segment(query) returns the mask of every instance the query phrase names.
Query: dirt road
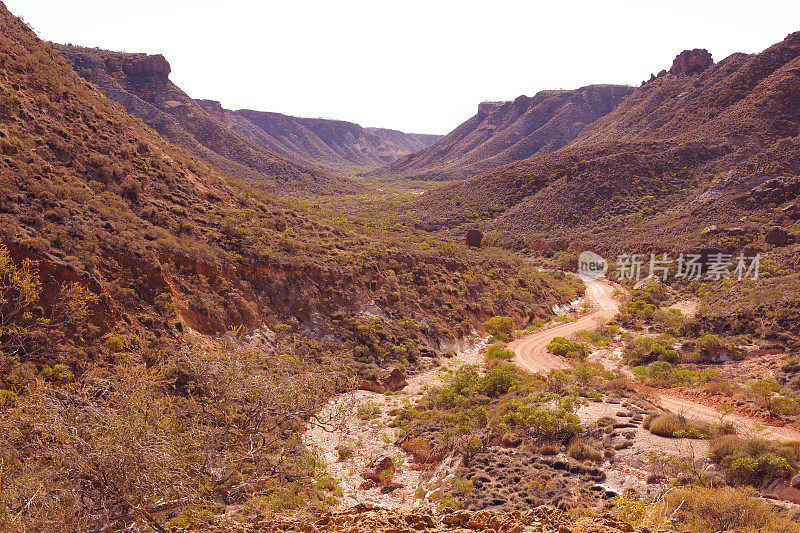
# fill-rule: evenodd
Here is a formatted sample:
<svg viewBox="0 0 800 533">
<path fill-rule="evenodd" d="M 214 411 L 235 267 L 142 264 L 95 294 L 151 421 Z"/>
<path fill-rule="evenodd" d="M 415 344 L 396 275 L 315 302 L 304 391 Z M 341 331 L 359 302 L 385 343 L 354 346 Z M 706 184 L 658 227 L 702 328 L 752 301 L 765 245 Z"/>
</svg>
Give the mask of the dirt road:
<svg viewBox="0 0 800 533">
<path fill-rule="evenodd" d="M 615 285 L 606 279 L 597 280 L 583 277 L 587 287 L 585 299 L 593 306 L 590 313 L 573 322 L 561 324 L 538 331 L 509 343 L 509 348 L 516 353 L 515 363 L 521 367 L 533 372 L 547 372 L 552 369 L 562 369 L 569 368 L 569 361 L 562 357 L 549 353 L 545 348 L 555 336 L 568 336 L 582 330 L 593 330 L 599 321 L 611 319 L 618 312 L 618 304 L 614 297 Z M 713 406 L 707 405 L 684 398 L 668 391 L 650 390 L 655 400 L 662 408 L 687 417 L 712 423 L 720 422 L 721 413 Z M 781 441 L 800 440 L 800 429 L 792 426 L 783 426 L 765 425 L 762 421 L 741 415 L 729 414 L 723 420 L 735 423 L 740 434 L 766 437 Z"/>
<path fill-rule="evenodd" d="M 614 317 L 618 311 L 618 305 L 613 295 L 615 287 L 612 283 L 606 280 L 596 280 L 588 278 L 582 278 L 586 284 L 586 300 L 594 306 L 591 312 L 575 321 L 561 324 L 537 331 L 529 335 L 511 342 L 508 348 L 516 353 L 515 364 L 532 372 L 546 372 L 552 369 L 565 369 L 570 367 L 566 359 L 549 353 L 546 349 L 547 344 L 555 337 L 559 336 L 566 337 L 582 330 L 592 330 L 596 328 L 599 321 L 608 320 Z"/>
</svg>

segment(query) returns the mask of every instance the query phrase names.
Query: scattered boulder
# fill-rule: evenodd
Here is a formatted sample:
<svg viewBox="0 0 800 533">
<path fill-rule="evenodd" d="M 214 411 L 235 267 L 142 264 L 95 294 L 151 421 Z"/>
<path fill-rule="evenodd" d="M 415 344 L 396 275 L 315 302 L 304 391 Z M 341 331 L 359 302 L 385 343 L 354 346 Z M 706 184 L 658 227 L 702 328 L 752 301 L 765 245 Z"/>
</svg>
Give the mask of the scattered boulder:
<svg viewBox="0 0 800 533">
<path fill-rule="evenodd" d="M 797 475 L 787 483 L 786 479 L 779 478 L 769 479 L 765 480 L 759 488 L 759 490 L 764 496 L 778 500 L 796 504 L 800 504 L 800 491 L 795 485 Z"/>
<path fill-rule="evenodd" d="M 396 367 L 390 371 L 376 377 L 370 378 L 361 377 L 358 383 L 357 388 L 361 390 L 366 390 L 381 394 L 388 392 L 392 392 L 400 390 L 406 386 L 407 382 L 405 374 Z"/>
<path fill-rule="evenodd" d="M 395 473 L 395 466 L 391 457 L 387 456 L 382 456 L 374 460 L 367 466 L 367 470 L 362 475 L 364 478 L 381 484 Z M 380 478 L 383 474 L 383 479 Z"/>
<path fill-rule="evenodd" d="M 789 241 L 789 232 L 785 228 L 781 227 L 773 227 L 766 233 L 764 238 L 766 243 L 771 244 L 775 246 L 785 246 Z"/>
<path fill-rule="evenodd" d="M 690 75 L 699 73 L 703 71 L 714 64 L 712 56 L 706 49 L 694 49 L 692 50 L 686 50 L 680 53 L 675 59 L 672 66 L 669 71 L 670 74 L 675 75 L 687 74 Z"/>
<path fill-rule="evenodd" d="M 444 455 L 442 452 L 436 453 L 435 447 L 430 443 L 420 438 L 413 438 L 405 440 L 401 445 L 401 449 L 413 456 L 415 461 L 419 463 L 431 463 L 443 459 Z"/>
<path fill-rule="evenodd" d="M 386 494 L 390 493 L 403 486 L 392 479 L 396 471 L 393 460 L 388 456 L 383 456 L 376 459 L 367 466 L 367 470 L 362 475 L 366 481 L 359 487 L 363 490 L 380 487 L 380 492 Z"/>
<path fill-rule="evenodd" d="M 466 237 L 466 241 L 469 246 L 474 247 L 480 247 L 482 242 L 483 236 L 484 236 L 482 232 L 475 229 L 471 229 L 467 231 Z"/>
</svg>

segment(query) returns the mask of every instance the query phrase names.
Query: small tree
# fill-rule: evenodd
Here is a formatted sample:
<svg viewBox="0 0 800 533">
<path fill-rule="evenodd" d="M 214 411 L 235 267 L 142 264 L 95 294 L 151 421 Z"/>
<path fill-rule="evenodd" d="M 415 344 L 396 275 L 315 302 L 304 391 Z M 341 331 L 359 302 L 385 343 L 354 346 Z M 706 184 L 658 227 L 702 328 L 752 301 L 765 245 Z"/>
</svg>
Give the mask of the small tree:
<svg viewBox="0 0 800 533">
<path fill-rule="evenodd" d="M 764 406 L 772 415 L 772 399 L 775 394 L 780 391 L 780 385 L 773 379 L 766 378 L 768 379 L 760 379 L 753 382 L 749 383 L 749 387 L 757 394 L 761 397 Z"/>
<path fill-rule="evenodd" d="M 98 297 L 85 286 L 76 282 L 64 283 L 46 312 L 42 307 L 42 285 L 38 270 L 38 262 L 30 259 L 24 259 L 18 263 L 13 260 L 7 247 L 0 243 L 0 353 L 14 357 L 29 356 L 55 343 L 52 335 L 63 335 L 69 327 L 77 326 L 88 319 L 92 306 L 97 303 Z"/>
<path fill-rule="evenodd" d="M 513 318 L 505 316 L 495 316 L 483 323 L 483 327 L 488 334 L 505 341 L 508 341 L 514 328 L 514 322 Z"/>
</svg>

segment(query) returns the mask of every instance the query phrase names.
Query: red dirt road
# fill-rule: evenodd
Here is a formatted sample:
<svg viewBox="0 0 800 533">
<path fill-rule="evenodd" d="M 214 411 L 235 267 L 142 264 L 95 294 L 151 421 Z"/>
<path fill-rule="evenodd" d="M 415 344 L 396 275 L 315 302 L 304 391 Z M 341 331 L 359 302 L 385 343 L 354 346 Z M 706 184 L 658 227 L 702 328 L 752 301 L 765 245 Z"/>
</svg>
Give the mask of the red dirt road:
<svg viewBox="0 0 800 533">
<path fill-rule="evenodd" d="M 614 290 L 618 287 L 608 280 L 583 278 L 587 286 L 585 298 L 592 306 L 592 311 L 574 322 L 564 323 L 537 331 L 509 343 L 508 347 L 517 354 L 514 361 L 517 365 L 530 371 L 545 373 L 552 369 L 565 369 L 570 367 L 569 360 L 550 353 L 545 348 L 556 335 L 566 337 L 582 330 L 593 330 L 599 321 L 608 320 L 614 317 L 618 311 L 618 304 L 614 297 Z M 654 396 L 656 401 L 662 408 L 687 417 L 712 423 L 720 422 L 721 414 L 715 407 L 687 399 L 667 390 L 648 389 Z M 732 422 L 738 427 L 739 433 L 746 436 L 750 434 L 780 441 L 800 440 L 800 429 L 789 425 L 783 426 L 767 425 L 763 421 L 739 414 L 731 414 L 724 417 L 725 421 Z"/>
<path fill-rule="evenodd" d="M 583 278 L 587 288 L 585 298 L 594 307 L 590 313 L 573 322 L 564 323 L 538 331 L 513 341 L 508 345 L 509 349 L 515 352 L 517 356 L 514 361 L 517 365 L 532 372 L 546 372 L 552 369 L 565 369 L 570 367 L 569 363 L 565 358 L 551 354 L 545 348 L 553 338 L 559 336 L 566 337 L 582 330 L 592 330 L 596 328 L 599 321 L 612 319 L 618 312 L 618 305 L 613 296 L 615 286 L 607 280 L 594 280 L 587 278 Z"/>
</svg>

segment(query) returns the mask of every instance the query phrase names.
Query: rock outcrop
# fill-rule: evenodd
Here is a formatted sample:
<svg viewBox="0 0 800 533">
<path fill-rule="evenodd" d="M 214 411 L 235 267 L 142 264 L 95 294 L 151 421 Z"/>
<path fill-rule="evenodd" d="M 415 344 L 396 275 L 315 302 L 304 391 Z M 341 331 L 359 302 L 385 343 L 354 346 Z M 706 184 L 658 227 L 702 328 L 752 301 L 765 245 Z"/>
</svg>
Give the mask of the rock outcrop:
<svg viewBox="0 0 800 533">
<path fill-rule="evenodd" d="M 689 74 L 698 74 L 714 64 L 712 56 L 706 49 L 694 49 L 692 50 L 686 50 L 680 53 L 675 59 L 672 66 L 668 73 L 674 75 Z"/>
<path fill-rule="evenodd" d="M 335 171 L 349 172 L 361 172 L 370 170 L 425 148 L 440 138 L 436 135 L 417 134 L 382 128 L 370 128 L 346 121 L 326 119 L 295 117 L 279 113 L 244 109 L 236 111 L 225 110 L 225 123 L 237 134 L 265 148 L 297 162 L 317 166 Z"/>
<path fill-rule="evenodd" d="M 605 232 L 585 244 L 600 244 L 620 252 L 622 243 L 640 242 L 643 249 L 685 246 L 690 238 L 698 247 L 711 237 L 696 230 L 707 225 L 734 226 L 750 215 L 757 196 L 748 194 L 756 186 L 781 177 L 758 192 L 767 203 L 797 200 L 792 177 L 800 175 L 798 101 L 799 97 L 800 31 L 759 54 L 733 54 L 716 64 L 705 50 L 691 50 L 679 55 L 670 74 L 639 87 L 612 111 L 590 124 L 568 145 L 556 151 L 494 168 L 460 183 L 433 189 L 411 202 L 420 228 L 462 230 L 490 222 L 493 230 L 507 231 L 509 235 L 551 234 L 556 227 L 559 240 L 575 239 L 579 228 L 610 216 L 642 217 L 622 224 L 603 223 Z M 779 212 L 765 215 L 776 222 L 796 216 L 794 207 L 775 205 Z M 417 162 L 432 148 L 443 145 L 450 136 L 414 156 Z M 702 185 L 705 194 L 684 194 Z M 716 176 L 711 186 L 702 183 L 710 176 Z M 656 205 L 660 207 L 651 211 L 642 205 Z"/>
<path fill-rule="evenodd" d="M 417 134 L 382 128 L 366 128 L 354 123 L 338 120 L 294 117 L 277 113 L 246 110 L 232 111 L 224 108 L 218 100 L 194 100 L 169 80 L 170 64 L 162 55 L 131 54 L 63 45 L 55 46 L 81 76 L 99 87 L 106 95 L 124 106 L 129 113 L 140 118 L 170 140 L 226 172 L 263 189 L 284 191 L 309 190 L 317 193 L 354 192 L 356 186 L 330 172 L 349 175 L 368 171 L 429 146 L 438 139 L 439 135 Z"/>
<path fill-rule="evenodd" d="M 357 388 L 361 390 L 366 390 L 382 394 L 386 392 L 392 392 L 403 389 L 407 383 L 405 374 L 396 367 L 390 371 L 386 372 L 382 375 L 372 378 L 360 378 Z"/>
<path fill-rule="evenodd" d="M 482 232 L 476 229 L 469 229 L 466 234 L 466 241 L 469 246 L 474 247 L 480 247 L 482 242 L 483 236 L 484 236 Z"/>
<path fill-rule="evenodd" d="M 98 86 L 108 97 L 124 106 L 128 113 L 138 117 L 169 140 L 225 172 L 261 189 L 286 191 L 309 190 L 320 193 L 341 192 L 352 192 L 352 185 L 342 178 L 316 168 L 295 163 L 231 131 L 222 119 L 222 107 L 216 102 L 194 100 L 168 79 L 172 68 L 163 55 L 131 54 L 63 45 L 54 45 L 80 76 Z"/>
<path fill-rule="evenodd" d="M 478 116 L 487 116 L 502 106 L 506 102 L 498 101 L 487 102 L 481 102 L 478 107 Z"/>
<path fill-rule="evenodd" d="M 220 121 L 225 121 L 224 110 L 221 104 L 221 102 L 212 100 L 195 100 L 195 102 L 214 118 Z"/>
<path fill-rule="evenodd" d="M 166 79 L 171 72 L 171 67 L 169 63 L 163 55 L 131 54 L 123 58 L 121 62 L 121 68 L 127 75 L 134 76 L 151 76 Z"/>
</svg>

